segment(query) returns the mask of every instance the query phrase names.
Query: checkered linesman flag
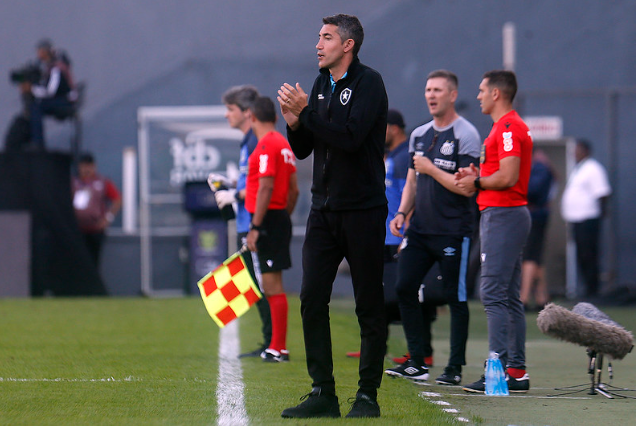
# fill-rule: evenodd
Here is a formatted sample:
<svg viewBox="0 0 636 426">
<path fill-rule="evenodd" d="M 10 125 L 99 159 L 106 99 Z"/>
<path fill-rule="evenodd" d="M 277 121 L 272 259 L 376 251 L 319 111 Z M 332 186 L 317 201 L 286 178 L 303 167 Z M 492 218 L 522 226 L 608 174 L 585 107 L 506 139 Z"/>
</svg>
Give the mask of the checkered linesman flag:
<svg viewBox="0 0 636 426">
<path fill-rule="evenodd" d="M 247 312 L 252 305 L 262 298 L 260 291 L 248 271 L 242 256 L 242 250 L 231 256 L 214 270 L 199 280 L 198 284 L 203 301 L 208 312 L 217 325 L 222 328 L 236 318 Z"/>
</svg>

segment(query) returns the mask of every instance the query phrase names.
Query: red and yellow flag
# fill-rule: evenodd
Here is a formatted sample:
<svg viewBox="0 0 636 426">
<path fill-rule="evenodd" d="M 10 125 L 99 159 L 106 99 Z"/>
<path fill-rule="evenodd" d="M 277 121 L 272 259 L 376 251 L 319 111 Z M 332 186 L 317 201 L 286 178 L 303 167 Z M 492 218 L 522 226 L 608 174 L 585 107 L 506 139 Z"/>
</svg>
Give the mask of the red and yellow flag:
<svg viewBox="0 0 636 426">
<path fill-rule="evenodd" d="M 251 276 L 245 264 L 240 251 L 225 260 L 221 265 L 198 281 L 198 284 L 202 298 L 208 312 L 214 321 L 222 328 L 236 318 L 247 312 L 252 305 L 263 297 Z"/>
</svg>

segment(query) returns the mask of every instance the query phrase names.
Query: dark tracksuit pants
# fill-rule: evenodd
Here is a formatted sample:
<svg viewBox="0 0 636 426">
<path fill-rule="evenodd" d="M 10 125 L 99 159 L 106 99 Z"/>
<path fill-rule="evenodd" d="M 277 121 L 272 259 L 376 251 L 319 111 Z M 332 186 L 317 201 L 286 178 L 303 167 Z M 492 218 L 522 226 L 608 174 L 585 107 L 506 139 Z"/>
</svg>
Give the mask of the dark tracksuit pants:
<svg viewBox="0 0 636 426">
<path fill-rule="evenodd" d="M 470 246 L 470 239 L 462 236 L 434 235 L 423 235 L 411 231 L 408 235 L 406 246 L 401 250 L 398 260 L 398 271 L 397 292 L 403 326 L 412 360 L 423 364 L 423 360 L 426 355 L 425 336 L 423 332 L 425 327 L 418 298 L 418 292 L 423 279 L 435 262 L 439 263 L 444 286 L 444 291 L 451 313 L 451 335 L 449 365 L 460 366 L 466 364 L 465 355 L 468 335 L 469 313 L 466 292 L 466 279 Z"/>
<path fill-rule="evenodd" d="M 362 210 L 334 211 L 310 210 L 303 249 L 303 279 L 300 298 L 308 373 L 313 381 L 312 386 L 321 388 L 323 392 L 335 394 L 335 381 L 333 375 L 332 345 L 330 327 L 329 306 L 334 280 L 342 259 L 346 258 L 350 266 L 357 316 L 361 331 L 361 354 L 359 364 L 359 390 L 375 398 L 382 379 L 384 358 L 386 350 L 386 326 L 382 278 L 383 274 L 383 256 L 387 207 L 381 206 Z"/>
<path fill-rule="evenodd" d="M 529 212 L 526 206 L 518 207 L 489 207 L 481 212 L 480 226 L 481 244 L 481 272 L 480 295 L 487 316 L 489 344 L 489 350 L 498 353 L 503 366 L 525 370 L 525 356 L 526 322 L 524 308 L 520 298 L 522 252 L 530 230 L 531 220 Z"/>
</svg>

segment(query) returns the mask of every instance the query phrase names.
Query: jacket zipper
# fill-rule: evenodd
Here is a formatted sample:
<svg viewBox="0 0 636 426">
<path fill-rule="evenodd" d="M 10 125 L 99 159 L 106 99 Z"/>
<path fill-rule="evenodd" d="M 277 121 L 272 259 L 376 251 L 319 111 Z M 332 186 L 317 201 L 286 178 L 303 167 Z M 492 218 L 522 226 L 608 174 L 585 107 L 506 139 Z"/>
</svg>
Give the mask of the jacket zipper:
<svg viewBox="0 0 636 426">
<path fill-rule="evenodd" d="M 326 169 L 327 164 L 329 160 L 330 154 L 330 150 L 327 145 L 325 159 L 323 165 L 323 181 L 325 188 L 325 199 L 323 205 L 325 208 L 328 206 L 329 196 L 329 187 L 327 182 Z M 331 121 L 331 117 L 330 104 L 334 94 L 336 90 L 332 91 L 329 98 L 327 105 L 327 113 L 330 123 Z"/>
</svg>

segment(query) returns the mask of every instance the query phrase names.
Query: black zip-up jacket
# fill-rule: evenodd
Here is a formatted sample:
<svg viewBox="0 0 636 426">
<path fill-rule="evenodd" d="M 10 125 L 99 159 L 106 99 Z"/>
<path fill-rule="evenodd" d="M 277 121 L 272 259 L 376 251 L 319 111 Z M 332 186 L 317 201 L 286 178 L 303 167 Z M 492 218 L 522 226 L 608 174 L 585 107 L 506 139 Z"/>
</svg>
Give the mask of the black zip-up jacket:
<svg viewBox="0 0 636 426">
<path fill-rule="evenodd" d="M 388 101 L 382 77 L 378 72 L 362 64 L 356 56 L 350 66 L 346 75 L 337 82 L 332 95 L 329 70 L 323 68 L 315 81 L 306 107 L 299 116 L 300 126 L 295 132 L 287 127 L 288 140 L 297 159 L 304 159 L 314 152 L 312 195 L 312 208 L 336 211 L 366 209 L 386 204 L 385 187 L 385 169 L 383 157 L 386 133 Z"/>
</svg>

